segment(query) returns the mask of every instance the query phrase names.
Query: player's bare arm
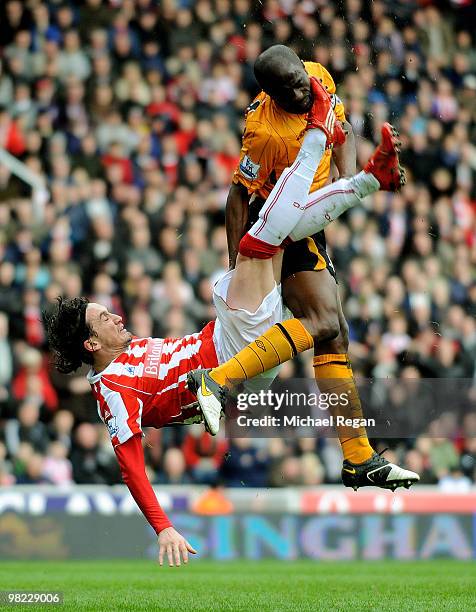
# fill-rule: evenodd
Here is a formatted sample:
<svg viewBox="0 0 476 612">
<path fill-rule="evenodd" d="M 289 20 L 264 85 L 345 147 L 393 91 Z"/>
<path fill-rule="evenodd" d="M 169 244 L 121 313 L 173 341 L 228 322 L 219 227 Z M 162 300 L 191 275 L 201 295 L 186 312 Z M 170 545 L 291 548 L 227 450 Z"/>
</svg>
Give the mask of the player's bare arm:
<svg viewBox="0 0 476 612">
<path fill-rule="evenodd" d="M 250 198 L 247 188 L 240 183 L 232 183 L 227 199 L 226 206 L 226 228 L 230 269 L 235 267 L 239 244 L 241 239 L 244 234 L 249 215 L 249 202 Z"/>
</svg>

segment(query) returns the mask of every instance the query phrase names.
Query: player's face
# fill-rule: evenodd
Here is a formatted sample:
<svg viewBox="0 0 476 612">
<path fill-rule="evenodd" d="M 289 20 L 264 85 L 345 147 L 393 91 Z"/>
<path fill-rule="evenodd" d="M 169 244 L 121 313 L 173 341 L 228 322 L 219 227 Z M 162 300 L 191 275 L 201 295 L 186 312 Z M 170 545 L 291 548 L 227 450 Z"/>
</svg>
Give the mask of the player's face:
<svg viewBox="0 0 476 612">
<path fill-rule="evenodd" d="M 295 114 L 303 114 L 308 112 L 312 105 L 312 97 L 309 77 L 303 66 L 293 66 L 291 67 L 283 68 L 279 75 L 277 75 L 272 87 L 268 92 L 276 103 L 286 111 Z"/>
<path fill-rule="evenodd" d="M 86 322 L 94 334 L 91 338 L 91 342 L 97 344 L 92 348 L 117 349 L 122 348 L 128 344 L 132 338 L 132 334 L 124 327 L 121 316 L 116 314 L 110 313 L 105 306 L 95 303 L 91 303 L 87 305 L 86 314 Z"/>
</svg>

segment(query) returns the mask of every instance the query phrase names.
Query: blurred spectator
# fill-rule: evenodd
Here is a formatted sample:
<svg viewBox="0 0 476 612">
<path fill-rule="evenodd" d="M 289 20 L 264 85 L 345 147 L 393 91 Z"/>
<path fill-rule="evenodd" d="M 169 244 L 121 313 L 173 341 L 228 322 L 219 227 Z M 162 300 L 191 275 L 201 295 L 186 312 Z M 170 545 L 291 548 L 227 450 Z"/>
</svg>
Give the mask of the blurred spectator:
<svg viewBox="0 0 476 612">
<path fill-rule="evenodd" d="M 8 110 L 3 107 L 0 107 L 0 145 L 7 150 L 11 154 L 19 156 L 25 151 L 25 144 L 24 137 L 21 130 L 18 125 L 13 119 Z"/>
<path fill-rule="evenodd" d="M 86 423 L 82 423 L 76 430 L 74 434 L 74 445 L 71 455 L 71 460 L 73 471 L 74 481 L 81 484 L 89 483 L 102 484 L 111 484 L 120 481 L 120 477 L 115 456 L 109 456 L 101 452 L 99 431 L 96 426 Z"/>
<path fill-rule="evenodd" d="M 0 486 L 7 486 L 15 484 L 15 477 L 12 472 L 13 472 L 13 468 L 10 461 L 7 460 L 7 449 L 4 443 L 0 441 Z"/>
<path fill-rule="evenodd" d="M 439 479 L 441 479 L 448 475 L 451 471 L 456 469 L 459 463 L 459 459 L 457 451 L 451 441 L 441 438 L 433 438 L 429 454 L 432 469 Z"/>
<path fill-rule="evenodd" d="M 47 484 L 50 482 L 44 473 L 45 457 L 38 453 L 33 453 L 27 460 L 23 474 L 17 478 L 17 484 L 32 484 L 30 485 Z"/>
<path fill-rule="evenodd" d="M 268 454 L 266 450 L 255 445 L 255 440 L 244 438 L 235 438 L 230 442 L 229 453 L 226 460 L 223 464 L 220 473 L 223 479 L 227 482 L 229 486 L 264 487 L 267 483 L 268 461 Z"/>
<path fill-rule="evenodd" d="M 71 411 L 60 409 L 54 415 L 50 427 L 50 435 L 51 439 L 61 442 L 70 452 L 72 440 L 72 431 L 74 423 L 74 417 Z"/>
<path fill-rule="evenodd" d="M 439 485 L 440 490 L 446 493 L 465 493 L 469 492 L 471 485 L 471 480 L 466 476 L 457 468 L 452 468 L 449 473 L 440 480 Z"/>
<path fill-rule="evenodd" d="M 47 450 L 47 456 L 43 464 L 43 473 L 44 477 L 54 484 L 62 486 L 72 484 L 72 467 L 70 462 L 67 458 L 68 450 L 66 446 L 60 441 L 55 441 L 50 444 Z"/>
<path fill-rule="evenodd" d="M 69 410 L 78 421 L 97 422 L 97 413 L 95 403 L 91 397 L 90 385 L 87 381 L 86 376 L 88 368 L 83 366 L 76 372 L 71 375 L 63 375 L 52 369 L 51 374 L 51 379 L 58 394 L 59 401 L 59 405 Z"/>
<path fill-rule="evenodd" d="M 420 482 L 423 484 L 435 484 L 436 478 L 432 474 L 422 455 L 419 451 L 415 449 L 411 449 L 406 453 L 405 458 L 405 467 L 411 470 L 417 471 L 420 476 Z"/>
<path fill-rule="evenodd" d="M 163 458 L 163 466 L 162 471 L 157 480 L 160 484 L 175 484 L 179 485 L 184 484 L 188 484 L 192 481 L 186 472 L 186 465 L 184 456 L 181 450 L 177 448 L 170 448 L 165 451 Z"/>
<path fill-rule="evenodd" d="M 20 362 L 21 366 L 14 378 L 12 384 L 12 391 L 14 398 L 20 401 L 28 397 L 35 397 L 38 402 L 49 410 L 53 410 L 57 408 L 58 401 L 56 392 L 50 381 L 44 359 L 41 353 L 35 349 L 30 347 L 25 347 L 20 357 Z"/>
<path fill-rule="evenodd" d="M 217 478 L 217 473 L 224 459 L 224 454 L 228 446 L 226 441 L 220 437 L 213 437 L 206 433 L 200 425 L 191 425 L 187 430 L 182 446 L 183 455 L 185 459 L 187 467 L 190 471 L 195 481 L 199 483 L 214 483 Z"/>
<path fill-rule="evenodd" d="M 26 400 L 19 406 L 17 419 L 9 419 L 5 427 L 5 438 L 7 447 L 10 455 L 15 456 L 20 447 L 21 443 L 26 442 L 37 451 L 42 452 L 46 450 L 47 437 L 45 424 L 39 420 L 40 412 L 38 404 L 33 400 Z"/>
<path fill-rule="evenodd" d="M 8 333 L 9 332 L 8 327 L 9 323 L 8 318 L 5 313 L 0 312 L 0 387 L 6 392 L 5 386 L 8 386 L 12 378 L 13 372 L 13 357 L 11 347 L 9 342 Z"/>
</svg>

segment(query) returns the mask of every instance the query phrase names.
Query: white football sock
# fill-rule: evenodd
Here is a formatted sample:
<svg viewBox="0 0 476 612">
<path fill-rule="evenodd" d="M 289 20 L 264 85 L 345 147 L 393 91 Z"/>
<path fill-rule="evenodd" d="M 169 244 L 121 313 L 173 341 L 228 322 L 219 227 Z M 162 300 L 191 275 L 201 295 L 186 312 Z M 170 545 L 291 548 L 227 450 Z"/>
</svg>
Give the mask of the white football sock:
<svg viewBox="0 0 476 612">
<path fill-rule="evenodd" d="M 373 174 L 362 171 L 349 179 L 351 182 L 358 197 L 363 198 L 379 190 L 380 186 L 379 182 Z"/>
<path fill-rule="evenodd" d="M 314 234 L 320 231 L 350 208 L 361 202 L 362 198 L 378 190 L 379 186 L 378 180 L 370 174 L 362 172 L 348 179 L 341 179 L 330 185 L 318 190 L 309 196 L 308 202 L 303 214 L 289 236 L 294 242 Z"/>
<path fill-rule="evenodd" d="M 296 225 L 303 213 L 305 205 L 309 198 L 309 191 L 316 172 L 325 150 L 326 136 L 320 129 L 314 129 L 306 132 L 299 152 L 294 163 L 284 170 L 260 211 L 258 219 L 250 230 L 249 234 L 269 244 L 279 246 L 288 235 L 290 229 Z"/>
</svg>

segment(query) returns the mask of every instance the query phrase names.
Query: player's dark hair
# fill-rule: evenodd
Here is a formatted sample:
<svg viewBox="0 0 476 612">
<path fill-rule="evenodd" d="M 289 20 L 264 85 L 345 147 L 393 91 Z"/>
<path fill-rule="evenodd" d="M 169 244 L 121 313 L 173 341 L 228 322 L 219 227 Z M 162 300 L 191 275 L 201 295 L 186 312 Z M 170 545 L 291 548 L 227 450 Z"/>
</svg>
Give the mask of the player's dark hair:
<svg viewBox="0 0 476 612">
<path fill-rule="evenodd" d="M 84 348 L 84 343 L 93 333 L 86 323 L 86 309 L 89 302 L 86 298 L 81 297 L 69 299 L 58 297 L 56 304 L 42 314 L 45 323 L 48 342 L 54 354 L 56 368 L 63 373 L 70 373 L 78 369 L 84 363 L 93 364 L 93 354 Z"/>
<path fill-rule="evenodd" d="M 254 66 L 254 74 L 257 81 L 263 90 L 267 91 L 274 86 L 276 86 L 276 80 L 284 67 L 295 65 L 302 66 L 302 62 L 294 51 L 285 45 L 273 45 L 260 54 L 256 60 Z"/>
</svg>

